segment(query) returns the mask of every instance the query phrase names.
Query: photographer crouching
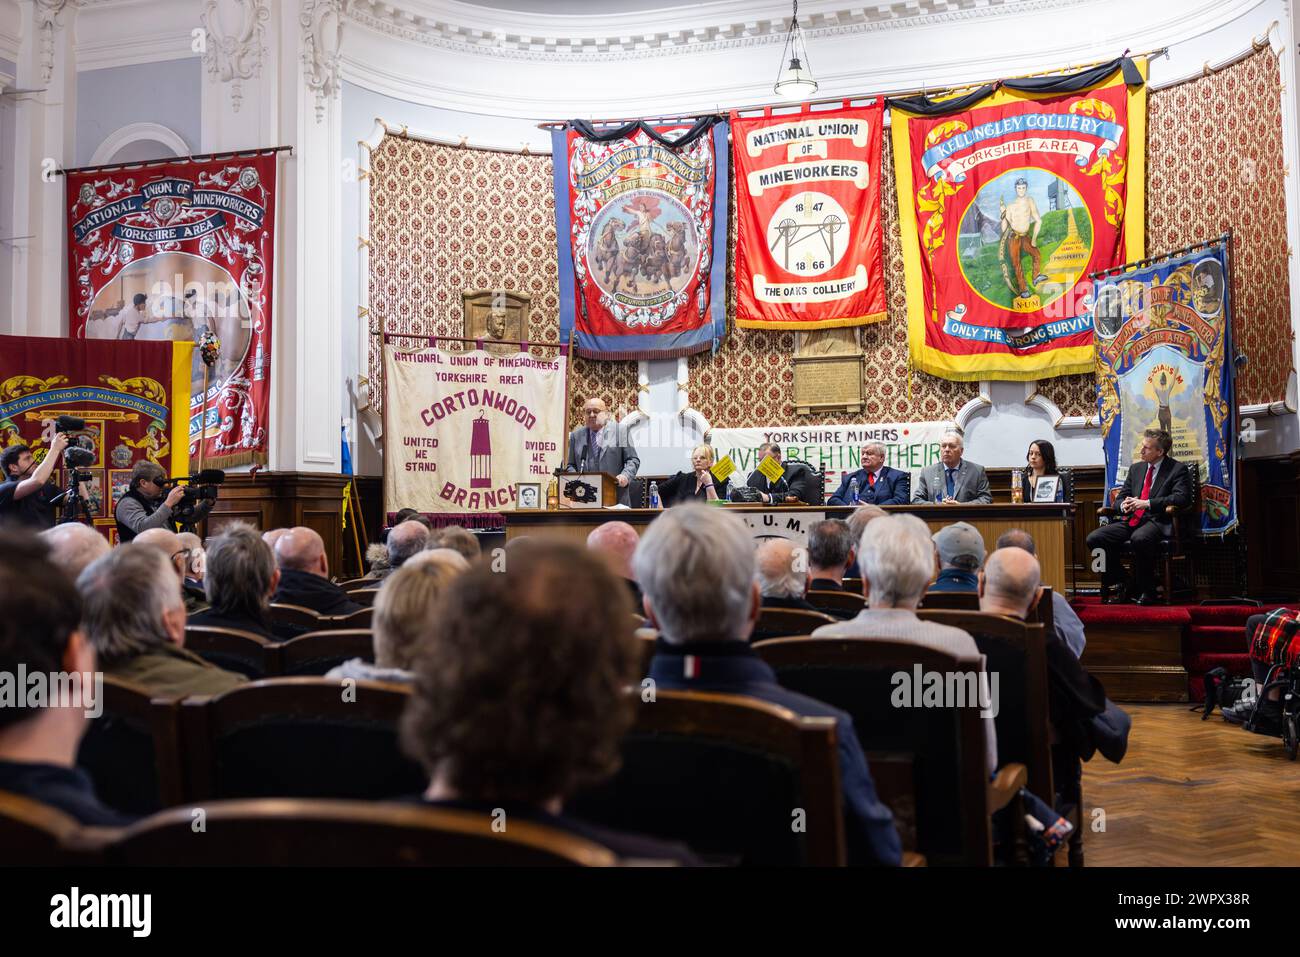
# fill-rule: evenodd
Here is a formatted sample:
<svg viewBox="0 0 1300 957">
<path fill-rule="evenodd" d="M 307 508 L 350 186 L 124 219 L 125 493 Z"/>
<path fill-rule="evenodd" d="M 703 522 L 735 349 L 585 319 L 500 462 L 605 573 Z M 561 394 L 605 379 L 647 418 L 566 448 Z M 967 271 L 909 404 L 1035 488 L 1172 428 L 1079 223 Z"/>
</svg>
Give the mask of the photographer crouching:
<svg viewBox="0 0 1300 957">
<path fill-rule="evenodd" d="M 123 494 L 114 512 L 120 543 L 132 541 L 139 533 L 152 528 L 163 528 L 176 531 L 173 510 L 185 495 L 185 489 L 176 484 L 168 490 L 166 472 L 157 464 L 147 460 L 139 460 L 133 467 L 128 491 Z"/>
<path fill-rule="evenodd" d="M 56 432 L 46 455 L 39 465 L 35 461 L 30 448 L 22 444 L 9 445 L 0 454 L 0 471 L 3 475 L 0 485 L 0 524 L 22 525 L 41 530 L 51 528 L 55 523 L 55 508 L 52 500 L 58 495 L 58 489 L 49 483 L 50 477 L 68 443 L 68 436 L 62 432 Z"/>
</svg>

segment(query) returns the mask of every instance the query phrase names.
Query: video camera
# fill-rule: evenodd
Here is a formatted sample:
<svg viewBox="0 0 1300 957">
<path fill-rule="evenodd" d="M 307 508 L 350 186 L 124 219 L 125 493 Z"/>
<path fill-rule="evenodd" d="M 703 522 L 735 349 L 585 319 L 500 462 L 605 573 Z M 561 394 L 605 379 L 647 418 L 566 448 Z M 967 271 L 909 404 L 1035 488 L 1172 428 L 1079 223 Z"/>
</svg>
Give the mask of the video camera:
<svg viewBox="0 0 1300 957">
<path fill-rule="evenodd" d="M 56 432 L 69 434 L 69 445 L 63 451 L 63 466 L 75 473 L 71 480 L 78 483 L 90 480 L 94 477 L 87 473 L 75 471 L 95 463 L 96 455 L 89 439 L 84 436 L 75 436 L 70 434 L 85 429 L 85 420 L 71 415 L 60 415 L 55 419 L 54 428 Z"/>
<path fill-rule="evenodd" d="M 189 484 L 182 486 L 182 498 L 172 509 L 172 519 L 184 526 L 194 526 L 209 514 L 214 506 L 219 494 L 218 486 L 225 482 L 225 472 L 218 469 L 205 469 L 189 477 L 176 477 L 160 480 L 158 484 L 164 488 L 170 488 L 178 483 L 184 482 Z"/>
</svg>

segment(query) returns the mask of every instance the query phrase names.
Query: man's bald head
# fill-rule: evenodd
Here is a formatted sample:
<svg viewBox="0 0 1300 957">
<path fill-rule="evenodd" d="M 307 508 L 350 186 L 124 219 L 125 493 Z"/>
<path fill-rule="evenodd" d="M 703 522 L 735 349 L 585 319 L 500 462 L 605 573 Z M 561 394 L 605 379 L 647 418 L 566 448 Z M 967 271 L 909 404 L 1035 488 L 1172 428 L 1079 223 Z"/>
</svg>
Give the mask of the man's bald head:
<svg viewBox="0 0 1300 957">
<path fill-rule="evenodd" d="M 781 538 L 770 538 L 760 543 L 755 552 L 755 574 L 763 597 L 774 598 L 802 598 L 806 590 L 807 566 L 806 554 L 790 540 Z"/>
<path fill-rule="evenodd" d="M 614 573 L 626 579 L 634 580 L 634 574 L 631 566 L 632 558 L 639 542 L 639 537 L 636 531 L 629 523 L 619 521 L 605 523 L 592 531 L 587 538 L 587 549 L 600 555 Z"/>
<path fill-rule="evenodd" d="M 274 550 L 279 538 L 288 533 L 289 529 L 285 528 L 277 528 L 263 532 L 261 536 L 264 543 L 274 552 Z"/>
<path fill-rule="evenodd" d="M 151 547 L 163 553 L 176 572 L 179 579 L 183 582 L 185 575 L 185 559 L 184 548 L 177 534 L 167 528 L 152 528 L 139 533 L 133 540 L 134 544 Z"/>
<path fill-rule="evenodd" d="M 177 535 L 182 548 L 188 550 L 185 558 L 186 566 L 186 577 L 201 582 L 204 576 L 205 558 L 202 541 L 197 534 L 190 532 L 182 532 Z"/>
<path fill-rule="evenodd" d="M 311 528 L 300 526 L 289 529 L 277 539 L 274 549 L 277 565 L 282 570 L 295 570 L 311 573 L 323 578 L 328 578 L 328 565 L 323 538 Z"/>
<path fill-rule="evenodd" d="M 1037 599 L 1041 578 L 1041 568 L 1036 558 L 1022 548 L 1011 546 L 997 549 L 988 558 L 979 579 L 980 610 L 1024 618 Z"/>
<path fill-rule="evenodd" d="M 995 544 L 995 549 L 1001 549 L 1009 547 L 1014 547 L 1022 549 L 1032 555 L 1036 555 L 1036 547 L 1033 537 L 1026 531 L 1022 529 L 1010 529 L 1000 535 Z"/>
<path fill-rule="evenodd" d="M 409 558 L 424 549 L 430 536 L 429 528 L 417 521 L 407 520 L 390 529 L 387 539 L 388 552 L 390 567 L 394 569 L 399 567 Z"/>
<path fill-rule="evenodd" d="M 101 556 L 109 551 L 111 547 L 105 537 L 90 526 L 77 522 L 71 522 L 58 525 L 41 533 L 41 537 L 51 549 L 50 560 L 74 582 L 85 568 Z"/>
</svg>

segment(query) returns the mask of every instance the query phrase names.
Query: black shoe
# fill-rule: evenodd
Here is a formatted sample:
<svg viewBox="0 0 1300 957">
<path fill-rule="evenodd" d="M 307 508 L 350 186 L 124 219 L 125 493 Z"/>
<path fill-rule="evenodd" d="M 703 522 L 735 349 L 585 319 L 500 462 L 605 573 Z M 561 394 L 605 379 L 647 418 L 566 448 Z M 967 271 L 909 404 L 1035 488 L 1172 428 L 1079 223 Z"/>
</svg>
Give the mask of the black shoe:
<svg viewBox="0 0 1300 957">
<path fill-rule="evenodd" d="M 1136 604 L 1143 606 L 1149 606 L 1156 605 L 1161 603 L 1155 594 L 1151 592 L 1145 592 L 1136 597 Z"/>
<path fill-rule="evenodd" d="M 1111 588 L 1103 587 L 1102 596 L 1102 600 L 1104 604 L 1124 604 L 1130 601 L 1126 585 L 1120 584 Z"/>
<path fill-rule="evenodd" d="M 1265 701 L 1257 704 L 1253 711 L 1253 720 L 1247 720 L 1247 729 L 1255 733 L 1271 736 L 1282 736 L 1282 717 L 1280 701 Z"/>
</svg>

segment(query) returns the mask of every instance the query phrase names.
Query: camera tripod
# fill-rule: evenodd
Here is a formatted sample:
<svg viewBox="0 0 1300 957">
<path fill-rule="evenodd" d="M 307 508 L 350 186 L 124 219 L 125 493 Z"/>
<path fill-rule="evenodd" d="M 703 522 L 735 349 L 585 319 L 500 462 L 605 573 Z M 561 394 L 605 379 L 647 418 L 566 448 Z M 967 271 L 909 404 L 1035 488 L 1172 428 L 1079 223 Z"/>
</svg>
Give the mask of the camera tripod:
<svg viewBox="0 0 1300 957">
<path fill-rule="evenodd" d="M 91 510 L 89 504 L 81 493 L 80 483 L 92 480 L 92 475 L 70 468 L 67 488 L 51 501 L 51 505 L 62 504 L 63 511 L 59 523 L 79 522 L 85 524 L 93 524 Z"/>
</svg>

